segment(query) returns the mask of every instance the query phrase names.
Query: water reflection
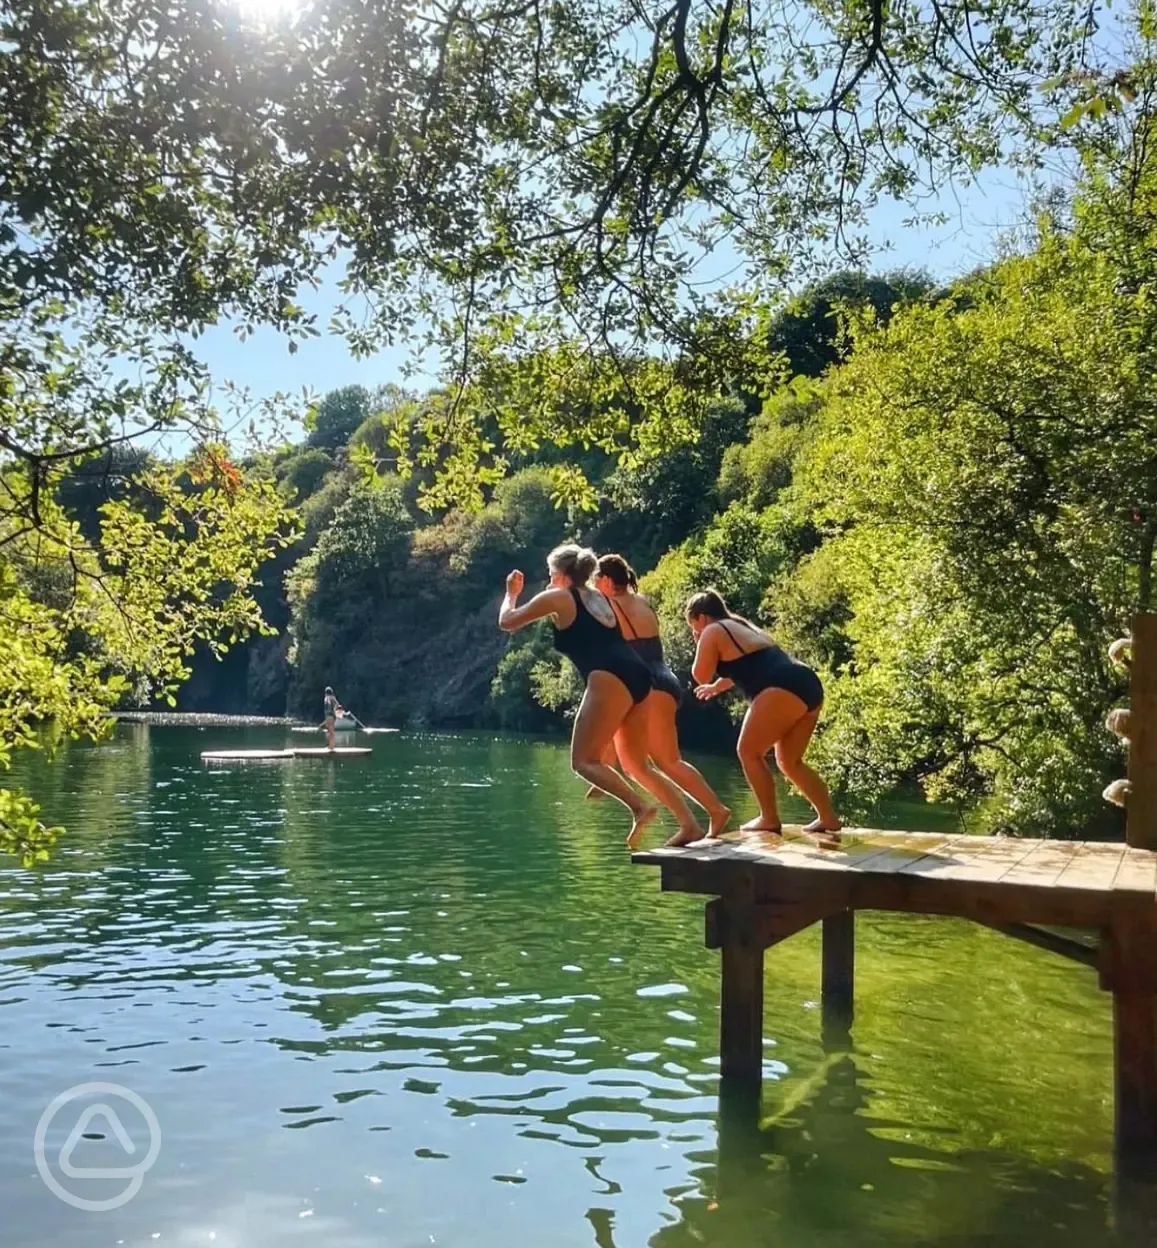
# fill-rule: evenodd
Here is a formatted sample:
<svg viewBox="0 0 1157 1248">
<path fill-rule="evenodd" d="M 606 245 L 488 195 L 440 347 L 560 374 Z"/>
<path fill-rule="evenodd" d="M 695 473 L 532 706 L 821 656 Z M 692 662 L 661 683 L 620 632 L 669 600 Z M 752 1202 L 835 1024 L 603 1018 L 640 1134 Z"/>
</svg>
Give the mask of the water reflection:
<svg viewBox="0 0 1157 1248">
<path fill-rule="evenodd" d="M 1083 1245 L 1134 1242 L 1109 1233 L 1111 1187 L 1103 1173 L 1075 1163 L 1044 1171 L 999 1148 L 952 1156 L 913 1140 L 907 1123 L 875 1116 L 869 1086 L 852 1052 L 836 1052 L 825 1062 L 804 1099 L 763 1119 L 748 1095 L 720 1097 L 717 1153 L 695 1169 L 696 1190 L 678 1200 L 680 1219 L 654 1236 L 654 1248 L 710 1244 L 775 1243 L 778 1247 L 855 1244 L 867 1248 L 901 1245 Z M 1153 1222 L 1135 1224 L 1149 1234 Z"/>
<path fill-rule="evenodd" d="M 99 749 L 73 747 L 56 764 L 31 763 L 32 786 L 71 830 L 47 872 L 0 871 L 0 1196 L 10 1243 L 90 1248 L 93 1226 L 51 1198 L 29 1167 L 29 1145 L 38 1115 L 53 1094 L 82 1079 L 119 1079 L 149 1098 L 165 1127 L 165 1149 L 141 1196 L 100 1225 L 110 1242 L 245 1245 L 508 1245 L 741 1245 L 1013 1244 L 1110 1245 L 1108 1003 L 1089 972 L 967 924 L 876 915 L 858 923 L 855 1043 L 820 1026 L 818 932 L 795 938 L 769 952 L 763 1106 L 720 1106 L 716 1049 L 718 956 L 702 949 L 702 902 L 660 892 L 654 875 L 627 866 L 620 810 L 582 801 L 561 747 L 474 735 L 386 737 L 369 760 L 215 769 L 198 761 L 221 733 L 133 726 Z M 727 760 L 703 760 L 711 781 L 740 806 L 742 781 Z M 228 740 L 241 747 L 282 743 L 275 729 L 247 729 Z"/>
</svg>

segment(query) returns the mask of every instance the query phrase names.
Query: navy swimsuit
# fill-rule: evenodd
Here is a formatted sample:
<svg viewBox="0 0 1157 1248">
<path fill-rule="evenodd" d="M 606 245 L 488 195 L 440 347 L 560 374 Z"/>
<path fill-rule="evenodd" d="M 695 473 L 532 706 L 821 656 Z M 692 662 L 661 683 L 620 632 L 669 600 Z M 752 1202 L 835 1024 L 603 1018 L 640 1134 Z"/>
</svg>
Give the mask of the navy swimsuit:
<svg viewBox="0 0 1157 1248">
<path fill-rule="evenodd" d="M 622 622 L 631 632 L 632 636 L 626 639 L 626 643 L 646 664 L 650 673 L 653 687 L 657 690 L 668 694 L 674 698 L 677 706 L 681 703 L 684 690 L 678 679 L 666 663 L 662 641 L 659 636 L 643 637 L 638 636 L 625 611 L 615 605 L 612 598 L 612 605 Z"/>
<path fill-rule="evenodd" d="M 788 655 L 780 646 L 772 645 L 747 651 L 728 627 L 726 621 L 719 622 L 740 651 L 740 656 L 730 660 L 719 659 L 717 666 L 718 673 L 732 680 L 751 701 L 766 688 L 779 688 L 792 693 L 803 701 L 809 712 L 817 709 L 823 702 L 823 689 L 821 681 L 813 669 Z"/>
<path fill-rule="evenodd" d="M 554 648 L 570 659 L 586 680 L 594 669 L 607 671 L 618 678 L 627 688 L 635 704 L 642 702 L 651 691 L 652 685 L 650 673 L 645 663 L 626 643 L 617 623 L 612 626 L 604 625 L 589 612 L 577 588 L 571 586 L 570 592 L 575 603 L 575 621 L 565 629 L 553 628 Z"/>
</svg>

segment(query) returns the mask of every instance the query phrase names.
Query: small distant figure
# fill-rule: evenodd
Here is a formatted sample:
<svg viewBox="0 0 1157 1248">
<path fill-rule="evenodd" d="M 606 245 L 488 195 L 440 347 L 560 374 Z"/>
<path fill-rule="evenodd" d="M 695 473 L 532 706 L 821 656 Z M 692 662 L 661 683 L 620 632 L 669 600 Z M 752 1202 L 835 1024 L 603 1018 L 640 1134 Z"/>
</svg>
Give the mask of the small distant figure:
<svg viewBox="0 0 1157 1248">
<path fill-rule="evenodd" d="M 331 751 L 336 748 L 335 724 L 338 717 L 345 713 L 337 699 L 332 688 L 327 685 L 324 695 L 324 724 L 327 734 L 328 747 Z"/>
</svg>

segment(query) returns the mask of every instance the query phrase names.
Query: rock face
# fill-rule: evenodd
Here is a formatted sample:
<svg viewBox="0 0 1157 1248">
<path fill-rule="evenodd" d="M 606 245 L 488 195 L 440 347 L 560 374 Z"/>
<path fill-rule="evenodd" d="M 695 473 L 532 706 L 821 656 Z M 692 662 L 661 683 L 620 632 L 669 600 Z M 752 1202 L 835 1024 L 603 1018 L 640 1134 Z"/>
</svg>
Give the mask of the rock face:
<svg viewBox="0 0 1157 1248">
<path fill-rule="evenodd" d="M 488 602 L 470 615 L 441 624 L 432 614 L 433 629 L 419 635 L 388 616 L 366 621 L 364 630 L 337 657 L 316 691 L 299 678 L 288 662 L 288 641 L 284 636 L 254 639 L 235 648 L 219 662 L 207 653 L 195 656 L 192 675 L 179 694 L 179 709 L 184 712 L 233 714 L 310 716 L 319 711 L 321 690 L 326 682 L 334 686 L 340 699 L 364 721 L 413 726 L 484 727 L 496 723 L 490 703 L 490 687 L 508 642 L 495 626 L 497 604 Z"/>
</svg>

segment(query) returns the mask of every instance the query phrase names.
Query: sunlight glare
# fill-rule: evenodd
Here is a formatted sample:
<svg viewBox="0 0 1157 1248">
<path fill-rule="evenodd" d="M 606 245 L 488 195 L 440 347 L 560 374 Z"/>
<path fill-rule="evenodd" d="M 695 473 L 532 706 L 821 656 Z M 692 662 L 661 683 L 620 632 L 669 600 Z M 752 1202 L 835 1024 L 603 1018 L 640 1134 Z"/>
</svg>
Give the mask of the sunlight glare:
<svg viewBox="0 0 1157 1248">
<path fill-rule="evenodd" d="M 259 23 L 273 23 L 305 7 L 309 0 L 228 0 L 244 16 Z"/>
</svg>

